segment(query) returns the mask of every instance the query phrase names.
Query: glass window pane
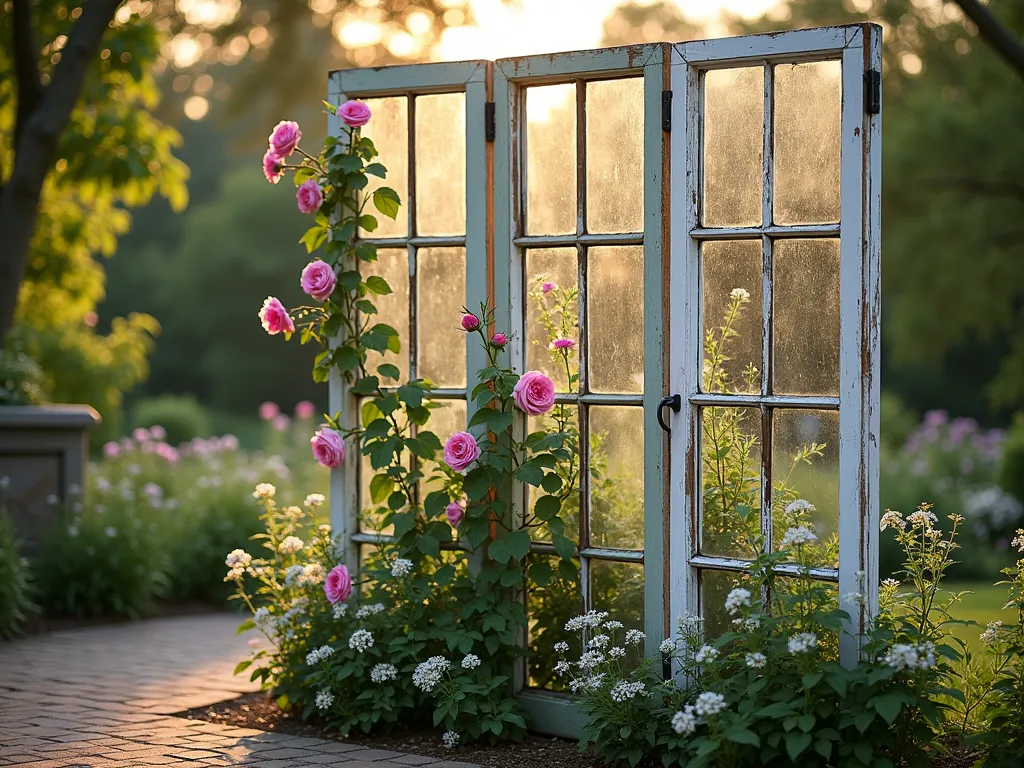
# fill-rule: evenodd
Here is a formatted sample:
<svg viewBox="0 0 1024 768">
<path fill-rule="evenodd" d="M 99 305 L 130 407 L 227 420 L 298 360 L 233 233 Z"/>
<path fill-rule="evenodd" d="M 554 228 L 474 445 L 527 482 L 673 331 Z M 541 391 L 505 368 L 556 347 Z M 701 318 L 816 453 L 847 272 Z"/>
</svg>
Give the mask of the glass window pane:
<svg viewBox="0 0 1024 768">
<path fill-rule="evenodd" d="M 643 463 L 638 457 L 642 455 L 643 437 L 643 411 L 641 407 L 593 406 L 588 409 L 589 423 L 590 547 L 643 550 L 644 544 Z"/>
<path fill-rule="evenodd" d="M 773 496 L 772 505 L 774 549 L 780 549 L 787 529 L 804 525 L 810 525 L 818 540 L 805 548 L 810 562 L 814 566 L 834 567 L 838 565 L 839 447 L 839 412 L 795 409 L 776 409 L 773 414 L 772 461 Z"/>
<path fill-rule="evenodd" d="M 460 247 L 422 248 L 417 255 L 417 373 L 419 377 L 429 379 L 440 388 L 464 388 L 466 384 L 466 333 L 459 324 L 461 310 L 465 303 L 466 279 L 465 249 Z"/>
<path fill-rule="evenodd" d="M 761 420 L 759 410 L 752 408 L 715 407 L 701 409 L 701 554 L 748 559 L 756 556 L 763 550 L 761 527 Z"/>
<path fill-rule="evenodd" d="M 755 589 L 750 589 L 750 580 L 747 573 L 716 570 L 700 570 L 699 575 L 700 601 L 700 614 L 704 620 L 704 641 L 712 641 L 725 632 L 733 629 L 732 624 L 733 617 L 726 610 L 724 606 L 728 593 L 733 589 L 742 585 L 753 593 L 752 600 L 760 600 L 760 596 Z"/>
<path fill-rule="evenodd" d="M 586 88 L 587 230 L 593 233 L 638 232 L 643 230 L 643 168 L 644 98 L 642 77 L 588 82 Z"/>
<path fill-rule="evenodd" d="M 588 266 L 587 302 L 589 391 L 604 393 L 643 393 L 643 361 L 644 357 L 643 322 L 644 293 L 643 288 L 643 248 L 639 246 L 620 247 L 593 247 L 587 252 Z"/>
<path fill-rule="evenodd" d="M 709 70 L 704 76 L 704 135 L 702 223 L 707 227 L 756 226 L 762 223 L 762 212 L 764 119 L 764 71 L 762 67 Z"/>
<path fill-rule="evenodd" d="M 534 554 L 528 557 L 527 590 L 528 644 L 531 654 L 527 661 L 530 686 L 558 691 L 567 690 L 566 678 L 554 675 L 553 667 L 561 657 L 553 650 L 557 642 L 568 642 L 571 648 L 570 657 L 580 652 L 578 634 L 563 629 L 568 620 L 583 613 L 583 601 L 578 564 L 563 562 L 560 558 Z"/>
<path fill-rule="evenodd" d="M 773 615 L 787 613 L 791 616 L 797 613 L 796 603 L 806 603 L 809 592 L 812 601 L 818 611 L 827 612 L 841 607 L 853 614 L 855 606 L 848 603 L 840 607 L 839 600 L 838 584 L 809 578 L 805 581 L 798 577 L 776 576 L 771 594 L 771 611 Z M 805 622 L 798 629 L 813 632 L 818 636 L 817 652 L 822 658 L 837 661 L 839 656 L 839 633 L 828 630 L 815 623 Z"/>
<path fill-rule="evenodd" d="M 760 392 L 763 326 L 762 295 L 762 248 L 760 240 L 703 242 L 701 246 L 703 338 L 703 358 L 701 390 L 707 392 Z"/>
<path fill-rule="evenodd" d="M 400 372 L 399 382 L 403 383 L 409 379 L 409 275 L 408 252 L 403 248 L 395 249 L 378 249 L 378 258 L 376 263 L 363 266 L 364 279 L 370 275 L 377 275 L 385 279 L 392 290 L 391 294 L 372 297 L 378 311 L 376 321 L 389 325 L 397 330 L 401 341 L 401 348 L 398 354 L 388 351 L 382 354 L 372 351 L 368 352 L 367 365 L 371 373 L 375 372 L 377 366 L 383 363 L 390 363 L 396 365 Z M 393 386 L 394 381 L 384 381 Z"/>
<path fill-rule="evenodd" d="M 449 436 L 456 432 L 465 430 L 467 422 L 467 410 L 466 401 L 462 399 L 433 399 L 427 402 L 433 406 L 430 418 L 425 426 L 418 428 L 418 434 L 425 432 L 432 432 L 443 445 Z M 443 485 L 443 475 L 438 473 L 437 478 L 432 480 L 437 463 L 432 461 L 424 461 L 420 467 L 424 475 L 420 490 L 422 500 L 426 494 L 434 490 L 440 490 Z M 442 458 L 439 453 L 438 459 Z"/>
<path fill-rule="evenodd" d="M 528 422 L 528 433 L 543 431 L 548 433 L 563 432 L 569 436 L 564 446 L 570 453 L 570 458 L 556 464 L 555 470 L 562 479 L 563 485 L 559 495 L 565 495 L 560 516 L 564 523 L 563 535 L 575 542 L 579 542 L 580 476 L 578 409 L 577 404 L 556 404 L 549 413 L 541 417 L 529 417 Z M 541 489 L 525 483 L 527 510 L 533 510 L 536 501 L 546 493 Z M 547 523 L 529 528 L 534 541 L 551 542 L 551 533 Z"/>
<path fill-rule="evenodd" d="M 773 216 L 775 223 L 782 225 L 840 221 L 841 115 L 841 63 L 837 61 L 776 65 L 774 72 L 774 171 Z"/>
<path fill-rule="evenodd" d="M 577 346 L 568 353 L 568 372 L 565 353 L 550 348 L 555 339 L 570 339 L 578 344 L 578 276 L 577 253 L 576 248 L 553 248 L 526 251 L 526 365 L 528 370 L 538 370 L 552 378 L 558 392 L 569 392 L 569 375 L 579 376 L 579 351 Z M 572 391 L 579 392 L 578 380 L 573 383 Z"/>
<path fill-rule="evenodd" d="M 466 232 L 466 162 L 465 93 L 451 93 L 420 96 L 415 99 L 416 145 L 416 228 L 419 235 L 457 235 Z"/>
<path fill-rule="evenodd" d="M 365 210 L 377 217 L 378 227 L 373 233 L 360 232 L 363 237 L 401 237 L 407 235 L 408 169 L 408 103 L 406 97 L 390 97 L 365 100 L 372 113 L 371 121 L 361 129 L 363 134 L 371 139 L 380 154 L 379 159 L 387 168 L 386 180 L 371 175 L 365 193 L 369 197 L 374 190 L 382 186 L 388 186 L 397 192 L 402 203 L 396 221 L 378 213 L 370 202 Z"/>
<path fill-rule="evenodd" d="M 577 228 L 576 165 L 576 88 L 573 83 L 528 88 L 526 92 L 526 172 L 527 200 L 526 231 L 530 234 L 556 234 L 575 233 Z"/>
<path fill-rule="evenodd" d="M 775 394 L 824 395 L 838 396 L 839 384 L 840 296 L 840 243 L 838 239 L 776 240 L 773 247 L 774 291 L 772 387 Z"/>
<path fill-rule="evenodd" d="M 642 564 L 610 561 L 602 561 L 590 559 L 588 562 L 591 609 L 610 612 L 609 619 L 620 621 L 625 625 L 624 629 L 644 629 L 644 576 Z"/>
</svg>

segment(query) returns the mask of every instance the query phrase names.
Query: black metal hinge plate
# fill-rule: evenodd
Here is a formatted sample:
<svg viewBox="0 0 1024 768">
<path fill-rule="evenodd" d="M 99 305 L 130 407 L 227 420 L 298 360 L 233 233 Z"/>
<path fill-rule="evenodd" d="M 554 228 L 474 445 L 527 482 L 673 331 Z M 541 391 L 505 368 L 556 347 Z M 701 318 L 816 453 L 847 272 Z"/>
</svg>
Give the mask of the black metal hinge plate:
<svg viewBox="0 0 1024 768">
<path fill-rule="evenodd" d="M 865 109 L 868 114 L 879 114 L 881 106 L 881 75 L 879 71 L 874 69 L 870 69 L 865 72 Z"/>
<path fill-rule="evenodd" d="M 495 107 L 495 102 L 491 101 L 487 101 L 484 105 L 485 135 L 486 142 L 493 142 L 495 139 L 496 128 Z"/>
<path fill-rule="evenodd" d="M 672 90 L 663 90 L 662 95 L 662 130 L 666 132 L 671 132 L 671 116 L 672 94 Z"/>
</svg>

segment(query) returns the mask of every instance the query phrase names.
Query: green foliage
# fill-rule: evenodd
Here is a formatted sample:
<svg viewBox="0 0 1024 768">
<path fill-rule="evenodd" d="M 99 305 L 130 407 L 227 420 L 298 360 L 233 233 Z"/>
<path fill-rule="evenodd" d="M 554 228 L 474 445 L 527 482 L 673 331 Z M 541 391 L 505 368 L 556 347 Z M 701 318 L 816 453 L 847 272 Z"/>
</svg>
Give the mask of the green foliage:
<svg viewBox="0 0 1024 768">
<path fill-rule="evenodd" d="M 6 492 L 9 478 L 4 477 L 0 479 L 0 640 L 10 638 L 19 632 L 27 619 L 36 612 L 37 607 L 33 601 L 33 588 L 29 563 L 20 553 L 20 544 L 8 516 L 6 504 Z"/>
<path fill-rule="evenodd" d="M 998 480 L 1000 485 L 1007 493 L 1011 494 L 1022 503 L 1024 503 L 1024 412 L 1018 412 L 1014 418 L 1012 427 L 1007 433 L 1003 448 L 1002 460 L 999 470 Z"/>
<path fill-rule="evenodd" d="M 164 395 L 158 397 L 143 399 L 136 402 L 134 406 L 133 426 L 147 428 L 158 424 L 166 433 L 166 439 L 169 444 L 176 445 L 210 434 L 209 416 L 193 395 Z"/>
<path fill-rule="evenodd" d="M 0 405 L 37 405 L 44 401 L 42 389 L 43 383 L 43 373 L 38 364 L 24 353 L 6 351 L 0 348 Z"/>
</svg>

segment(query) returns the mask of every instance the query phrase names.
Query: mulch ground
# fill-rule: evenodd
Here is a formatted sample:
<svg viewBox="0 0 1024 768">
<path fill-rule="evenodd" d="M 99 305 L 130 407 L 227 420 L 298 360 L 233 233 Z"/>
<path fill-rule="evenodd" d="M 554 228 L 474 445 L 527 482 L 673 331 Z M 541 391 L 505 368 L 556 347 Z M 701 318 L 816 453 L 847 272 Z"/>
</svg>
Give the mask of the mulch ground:
<svg viewBox="0 0 1024 768">
<path fill-rule="evenodd" d="M 595 756 L 580 754 L 577 743 L 553 737 L 530 736 L 523 742 L 491 747 L 471 745 L 447 749 L 442 746 L 437 730 L 422 729 L 397 730 L 389 734 L 369 735 L 356 734 L 351 738 L 344 738 L 284 712 L 263 693 L 254 693 L 207 707 L 188 710 L 177 716 L 222 724 L 358 744 L 369 747 L 476 764 L 488 768 L 597 768 L 605 766 Z"/>
</svg>

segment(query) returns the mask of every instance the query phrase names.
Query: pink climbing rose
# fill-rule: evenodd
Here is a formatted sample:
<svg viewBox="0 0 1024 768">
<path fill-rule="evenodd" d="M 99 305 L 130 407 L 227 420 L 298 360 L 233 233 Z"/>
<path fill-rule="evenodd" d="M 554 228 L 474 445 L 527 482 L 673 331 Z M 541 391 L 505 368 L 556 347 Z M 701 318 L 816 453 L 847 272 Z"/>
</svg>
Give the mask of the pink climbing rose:
<svg viewBox="0 0 1024 768">
<path fill-rule="evenodd" d="M 453 470 L 464 474 L 468 469 L 480 456 L 480 449 L 474 437 L 469 432 L 456 432 L 449 437 L 444 446 L 445 461 Z"/>
<path fill-rule="evenodd" d="M 325 301 L 334 291 L 336 284 L 336 276 L 332 267 L 322 260 L 314 260 L 307 265 L 301 273 L 300 284 L 303 291 L 315 299 Z"/>
<path fill-rule="evenodd" d="M 346 565 L 337 565 L 329 571 L 324 582 L 324 590 L 328 600 L 332 604 L 347 601 L 352 592 L 352 581 Z"/>
<path fill-rule="evenodd" d="M 295 418 L 299 420 L 311 419 L 316 412 L 316 406 L 311 402 L 307 400 L 303 400 L 295 405 Z"/>
<path fill-rule="evenodd" d="M 353 100 L 350 100 L 340 106 L 337 111 L 338 116 L 350 127 L 359 127 L 368 123 L 371 117 L 371 110 L 365 102 Z"/>
<path fill-rule="evenodd" d="M 293 121 L 281 121 L 275 127 L 269 138 L 270 147 L 279 158 L 284 159 L 293 153 L 301 137 L 301 131 L 297 123 Z"/>
<path fill-rule="evenodd" d="M 270 183 L 277 184 L 284 175 L 284 163 L 282 158 L 271 147 L 266 153 L 263 158 L 263 169 L 265 176 Z"/>
<path fill-rule="evenodd" d="M 494 334 L 491 339 L 491 344 L 496 347 L 500 348 L 504 347 L 507 343 L 507 338 L 506 334 L 500 332 Z"/>
<path fill-rule="evenodd" d="M 446 518 L 452 527 L 457 527 L 464 515 L 464 506 L 458 501 L 452 501 L 446 508 Z"/>
<path fill-rule="evenodd" d="M 308 179 L 299 186 L 296 193 L 297 203 L 299 211 L 305 214 L 309 214 L 316 213 L 320 208 L 323 201 L 323 194 L 318 182 L 314 179 Z"/>
<path fill-rule="evenodd" d="M 558 286 L 554 283 L 549 281 L 545 281 L 541 286 L 543 295 L 545 295 L 556 289 Z"/>
<path fill-rule="evenodd" d="M 274 297 L 267 297 L 259 313 L 260 320 L 264 329 L 268 334 L 273 335 L 283 332 L 291 333 L 295 331 L 295 326 L 288 312 L 278 299 Z"/>
<path fill-rule="evenodd" d="M 258 411 L 259 413 L 259 418 L 263 421 L 272 421 L 280 412 L 279 406 L 275 403 L 271 401 L 266 401 L 260 404 Z"/>
<path fill-rule="evenodd" d="M 476 330 L 480 324 L 480 320 L 473 313 L 465 313 L 461 319 L 461 325 L 464 330 L 468 332 Z"/>
<path fill-rule="evenodd" d="M 345 452 L 344 439 L 339 431 L 325 427 L 315 433 L 310 442 L 313 455 L 317 462 L 323 466 L 330 468 L 337 468 L 344 460 Z"/>
<path fill-rule="evenodd" d="M 513 390 L 513 399 L 519 408 L 528 415 L 535 416 L 541 415 L 549 411 L 554 403 L 555 394 L 554 385 L 551 379 L 542 373 L 535 371 L 531 371 L 524 374 L 519 380 Z"/>
<path fill-rule="evenodd" d="M 571 350 L 575 345 L 575 340 L 564 338 L 558 338 L 551 342 L 549 349 L 557 351 L 564 350 Z"/>
</svg>

